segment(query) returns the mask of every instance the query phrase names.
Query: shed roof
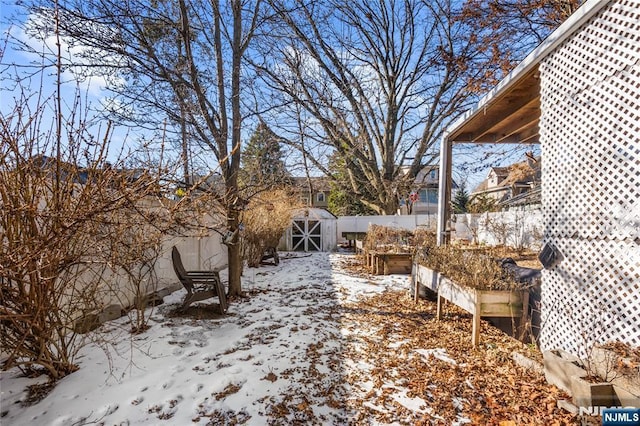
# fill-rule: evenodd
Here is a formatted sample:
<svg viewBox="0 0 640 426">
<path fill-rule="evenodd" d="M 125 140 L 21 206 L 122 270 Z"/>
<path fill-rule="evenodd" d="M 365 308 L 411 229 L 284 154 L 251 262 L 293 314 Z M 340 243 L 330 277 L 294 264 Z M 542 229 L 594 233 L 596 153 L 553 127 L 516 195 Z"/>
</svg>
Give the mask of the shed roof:
<svg viewBox="0 0 640 426">
<path fill-rule="evenodd" d="M 293 218 L 296 219 L 305 218 L 309 218 L 315 220 L 335 220 L 338 218 L 327 210 L 322 208 L 305 207 L 307 208 L 303 208 L 297 209 L 293 212 Z"/>
<path fill-rule="evenodd" d="M 543 59 L 578 28 L 609 2 L 598 0 L 588 0 L 534 50 L 510 73 L 493 89 L 484 96 L 473 108 L 468 111 L 447 129 L 447 139 L 453 142 L 498 143 L 539 143 L 540 94 L 539 73 L 539 64 Z"/>
</svg>

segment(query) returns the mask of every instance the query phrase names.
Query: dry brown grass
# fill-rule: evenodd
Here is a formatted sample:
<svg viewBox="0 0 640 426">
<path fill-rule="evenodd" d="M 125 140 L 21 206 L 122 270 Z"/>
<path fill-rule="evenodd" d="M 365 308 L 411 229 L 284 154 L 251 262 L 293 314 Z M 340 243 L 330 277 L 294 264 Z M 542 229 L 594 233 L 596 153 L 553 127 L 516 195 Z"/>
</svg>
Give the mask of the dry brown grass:
<svg viewBox="0 0 640 426">
<path fill-rule="evenodd" d="M 261 193 L 253 197 L 246 211 L 243 212 L 242 220 L 245 227 L 242 235 L 243 241 L 244 258 L 250 267 L 258 266 L 266 249 L 270 247 L 277 247 L 283 234 L 291 225 L 293 210 L 298 206 L 299 202 L 284 190 L 274 190 Z"/>
<path fill-rule="evenodd" d="M 413 234 L 409 231 L 405 229 L 389 227 L 372 224 L 368 228 L 364 244 L 365 250 L 372 251 L 382 251 L 392 253 L 412 253 L 415 247 Z"/>
<path fill-rule="evenodd" d="M 417 257 L 418 262 L 464 286 L 485 290 L 509 290 L 518 288 L 518 284 L 510 275 L 506 273 L 497 261 L 494 253 L 491 248 L 480 248 L 472 250 L 465 250 L 452 246 L 429 246 L 420 251 Z"/>
</svg>

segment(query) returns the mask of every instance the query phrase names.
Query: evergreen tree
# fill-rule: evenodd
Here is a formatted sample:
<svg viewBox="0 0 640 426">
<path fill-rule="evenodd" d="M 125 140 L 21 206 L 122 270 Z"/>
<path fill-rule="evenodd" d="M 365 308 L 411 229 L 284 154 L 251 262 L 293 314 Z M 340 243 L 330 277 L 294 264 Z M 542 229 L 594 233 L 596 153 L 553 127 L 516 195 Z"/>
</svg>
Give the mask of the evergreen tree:
<svg viewBox="0 0 640 426">
<path fill-rule="evenodd" d="M 452 204 L 452 209 L 455 214 L 461 213 L 467 213 L 470 200 L 468 191 L 466 190 L 466 186 L 463 182 L 456 192 L 453 199 Z"/>
<path fill-rule="evenodd" d="M 248 186 L 255 186 L 269 188 L 280 187 L 291 183 L 290 174 L 287 170 L 283 159 L 283 155 L 280 144 L 283 139 L 272 131 L 266 123 L 260 121 L 257 127 L 244 150 L 242 157 L 242 180 Z"/>
<path fill-rule="evenodd" d="M 332 213 L 337 216 L 370 215 L 375 215 L 376 212 L 362 203 L 358 195 L 343 188 L 348 188 L 349 172 L 345 166 L 345 162 L 343 158 L 334 154 L 330 159 L 329 164 L 332 174 L 331 190 L 328 197 L 328 210 Z"/>
</svg>

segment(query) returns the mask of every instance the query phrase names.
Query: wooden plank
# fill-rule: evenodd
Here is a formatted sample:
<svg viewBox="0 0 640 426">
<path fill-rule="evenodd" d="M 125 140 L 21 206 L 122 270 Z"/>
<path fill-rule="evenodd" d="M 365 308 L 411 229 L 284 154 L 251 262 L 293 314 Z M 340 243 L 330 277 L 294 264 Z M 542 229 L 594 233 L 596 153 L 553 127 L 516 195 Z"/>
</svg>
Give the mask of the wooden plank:
<svg viewBox="0 0 640 426">
<path fill-rule="evenodd" d="M 365 264 L 367 268 L 370 272 L 373 272 L 374 260 L 374 255 L 373 253 L 366 250 L 364 252 Z"/>
<path fill-rule="evenodd" d="M 383 261 L 381 257 L 376 253 L 373 257 L 374 259 L 374 274 L 378 275 L 382 275 L 383 273 Z"/>
<path fill-rule="evenodd" d="M 493 303 L 516 303 L 520 304 L 521 300 L 520 296 L 515 292 L 510 291 L 492 290 L 480 290 L 482 302 L 490 304 Z"/>
<path fill-rule="evenodd" d="M 523 340 L 527 331 L 530 327 L 529 308 L 529 291 L 525 290 L 520 292 L 520 296 L 522 301 L 522 309 L 520 318 L 518 339 Z"/>
<path fill-rule="evenodd" d="M 475 313 L 473 314 L 472 335 L 472 346 L 474 347 L 478 346 L 479 341 L 480 329 L 481 324 L 480 323 L 481 316 L 479 312 L 479 308 L 475 308 Z"/>
<path fill-rule="evenodd" d="M 417 264 L 413 263 L 412 266 L 410 281 L 411 288 L 413 289 L 413 298 L 415 303 L 417 303 L 419 299 L 420 294 L 419 289 L 420 285 L 416 278 L 417 272 Z"/>
<path fill-rule="evenodd" d="M 434 292 L 438 292 L 438 288 L 441 278 L 440 274 L 425 266 L 414 262 L 415 274 L 415 278 L 418 283 Z"/>
<path fill-rule="evenodd" d="M 388 256 L 386 255 L 382 257 L 384 264 L 384 275 L 393 274 L 407 274 L 411 272 L 412 263 L 411 254 L 407 257 Z"/>
<path fill-rule="evenodd" d="M 498 303 L 497 302 L 491 303 L 484 303 L 484 300 L 480 305 L 480 312 L 481 316 L 486 317 L 512 317 L 514 318 L 522 316 L 522 303 L 512 303 L 508 302 Z"/>
<path fill-rule="evenodd" d="M 475 301 L 475 290 L 463 287 L 447 278 L 442 278 L 441 282 L 438 289 L 438 294 L 447 300 L 455 304 L 470 313 L 474 315 L 476 306 Z"/>
</svg>

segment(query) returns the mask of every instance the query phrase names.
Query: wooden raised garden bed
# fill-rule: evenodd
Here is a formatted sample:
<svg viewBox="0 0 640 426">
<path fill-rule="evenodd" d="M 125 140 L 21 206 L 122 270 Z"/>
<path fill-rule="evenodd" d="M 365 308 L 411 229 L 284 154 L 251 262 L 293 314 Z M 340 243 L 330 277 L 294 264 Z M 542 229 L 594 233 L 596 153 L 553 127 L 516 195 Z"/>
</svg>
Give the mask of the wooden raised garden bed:
<svg viewBox="0 0 640 426">
<path fill-rule="evenodd" d="M 415 249 L 413 234 L 408 230 L 375 225 L 371 224 L 368 229 L 365 241 L 356 241 L 356 253 L 362 253 L 364 263 L 366 268 L 373 274 L 379 275 L 398 274 L 410 274 L 413 260 L 413 253 Z"/>
<path fill-rule="evenodd" d="M 412 253 L 402 253 L 378 251 L 371 251 L 364 249 L 362 253 L 364 259 L 364 263 L 367 269 L 373 274 L 379 275 L 400 274 L 411 274 L 412 269 L 413 255 Z"/>
<path fill-rule="evenodd" d="M 401 274 L 410 274 L 412 269 L 412 261 L 413 257 L 412 253 L 399 253 L 377 252 L 371 252 L 371 265 L 373 273 L 378 275 Z"/>
<path fill-rule="evenodd" d="M 437 317 L 440 321 L 442 314 L 442 306 L 443 300 L 451 302 L 473 315 L 472 344 L 476 347 L 479 341 L 480 321 L 481 317 L 514 318 L 520 319 L 521 328 L 527 322 L 529 290 L 481 290 L 460 285 L 425 266 L 415 262 L 412 267 L 412 279 L 414 286 L 414 296 L 416 300 L 420 295 L 424 295 L 427 290 L 437 293 Z"/>
</svg>

